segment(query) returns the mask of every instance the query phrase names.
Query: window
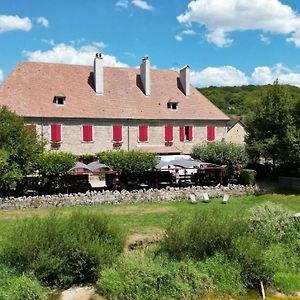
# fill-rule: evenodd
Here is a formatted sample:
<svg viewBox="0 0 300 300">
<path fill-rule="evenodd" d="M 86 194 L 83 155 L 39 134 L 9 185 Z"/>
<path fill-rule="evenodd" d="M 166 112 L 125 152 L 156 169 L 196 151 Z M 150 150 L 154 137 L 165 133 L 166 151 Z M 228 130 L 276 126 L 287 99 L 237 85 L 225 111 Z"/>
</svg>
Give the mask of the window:
<svg viewBox="0 0 300 300">
<path fill-rule="evenodd" d="M 113 141 L 116 142 L 121 142 L 122 140 L 122 125 L 113 125 Z"/>
<path fill-rule="evenodd" d="M 51 142 L 54 143 L 60 143 L 61 141 L 61 125 L 59 124 L 52 124 L 51 127 Z"/>
<path fill-rule="evenodd" d="M 148 126 L 146 125 L 140 125 L 139 127 L 138 138 L 139 142 L 147 142 L 148 140 Z"/>
<path fill-rule="evenodd" d="M 208 142 L 213 141 L 215 141 L 215 126 L 207 126 L 207 140 Z"/>
<path fill-rule="evenodd" d="M 53 103 L 55 103 L 57 105 L 64 105 L 65 103 L 65 101 L 66 97 L 64 96 L 54 96 Z"/>
<path fill-rule="evenodd" d="M 178 103 L 176 102 L 168 102 L 167 104 L 167 108 L 173 110 L 177 110 L 178 108 Z"/>
<path fill-rule="evenodd" d="M 180 141 L 192 141 L 193 139 L 193 126 L 180 126 Z"/>
<path fill-rule="evenodd" d="M 169 142 L 173 141 L 173 126 L 171 125 L 165 125 L 165 142 Z"/>
<path fill-rule="evenodd" d="M 82 125 L 82 141 L 85 142 L 92 142 L 93 140 L 93 126 L 91 125 Z"/>
</svg>

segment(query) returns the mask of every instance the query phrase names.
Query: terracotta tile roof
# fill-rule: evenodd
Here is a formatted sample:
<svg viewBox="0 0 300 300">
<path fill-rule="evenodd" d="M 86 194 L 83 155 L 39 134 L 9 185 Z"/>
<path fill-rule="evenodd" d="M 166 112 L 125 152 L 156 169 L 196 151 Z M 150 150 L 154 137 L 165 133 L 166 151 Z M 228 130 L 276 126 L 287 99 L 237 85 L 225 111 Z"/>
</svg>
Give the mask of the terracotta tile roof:
<svg viewBox="0 0 300 300">
<path fill-rule="evenodd" d="M 7 105 L 19 115 L 27 117 L 55 117 L 78 118 L 115 118 L 138 119 L 189 119 L 212 120 L 229 120 L 229 118 L 194 88 L 191 86 L 191 94 L 188 98 L 181 91 L 177 72 L 172 70 L 161 70 L 151 69 L 151 95 L 147 97 L 139 86 L 139 69 L 104 67 L 104 95 L 98 96 L 94 92 L 93 67 L 89 66 L 28 62 L 20 62 L 0 87 L 0 105 Z M 66 95 L 66 101 L 64 106 L 59 106 L 52 102 L 55 95 Z M 167 103 L 171 100 L 178 102 L 178 111 L 167 109 Z"/>
</svg>

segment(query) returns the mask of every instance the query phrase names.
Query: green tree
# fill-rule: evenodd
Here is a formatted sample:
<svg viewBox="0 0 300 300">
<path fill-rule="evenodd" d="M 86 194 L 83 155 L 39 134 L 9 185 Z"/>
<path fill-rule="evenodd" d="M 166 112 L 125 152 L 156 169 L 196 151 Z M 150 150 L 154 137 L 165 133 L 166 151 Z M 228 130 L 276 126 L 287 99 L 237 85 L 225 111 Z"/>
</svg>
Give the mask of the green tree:
<svg viewBox="0 0 300 300">
<path fill-rule="evenodd" d="M 246 120 L 246 126 L 247 134 L 246 138 L 247 150 L 249 154 L 252 158 L 257 159 L 262 156 L 266 158 L 272 158 L 274 167 L 276 161 L 280 160 L 286 162 L 300 163 L 300 159 L 299 155 L 300 150 L 299 129 L 296 124 L 295 114 L 292 112 L 296 105 L 293 105 L 291 99 L 286 91 L 285 87 L 279 84 L 276 80 L 273 85 L 269 86 L 267 93 L 249 115 Z"/>
<path fill-rule="evenodd" d="M 36 135 L 27 129 L 22 118 L 18 116 L 13 112 L 9 111 L 7 107 L 0 107 L 0 183 L 1 181 L 0 188 L 14 187 L 17 181 L 24 176 L 30 174 L 35 168 L 37 158 L 43 150 L 43 143 L 38 139 Z"/>
</svg>

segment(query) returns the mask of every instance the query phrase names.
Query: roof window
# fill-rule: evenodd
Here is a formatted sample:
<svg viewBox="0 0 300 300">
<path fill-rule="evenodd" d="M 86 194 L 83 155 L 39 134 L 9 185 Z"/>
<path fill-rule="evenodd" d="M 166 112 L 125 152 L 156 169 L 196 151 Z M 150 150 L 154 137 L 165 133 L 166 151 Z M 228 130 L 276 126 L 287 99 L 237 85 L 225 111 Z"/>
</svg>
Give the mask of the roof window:
<svg viewBox="0 0 300 300">
<path fill-rule="evenodd" d="M 167 108 L 173 110 L 178 110 L 178 102 L 168 102 L 167 104 Z"/>
<path fill-rule="evenodd" d="M 56 95 L 58 96 L 54 96 L 53 103 L 55 103 L 57 105 L 63 105 L 65 104 L 66 96 L 62 95 Z"/>
</svg>

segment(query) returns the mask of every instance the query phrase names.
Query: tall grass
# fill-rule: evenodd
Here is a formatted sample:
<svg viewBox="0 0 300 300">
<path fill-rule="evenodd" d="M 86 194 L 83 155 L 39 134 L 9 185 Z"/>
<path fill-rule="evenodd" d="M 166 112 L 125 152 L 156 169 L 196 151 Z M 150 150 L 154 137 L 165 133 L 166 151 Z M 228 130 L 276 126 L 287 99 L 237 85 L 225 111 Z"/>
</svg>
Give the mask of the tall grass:
<svg viewBox="0 0 300 300">
<path fill-rule="evenodd" d="M 3 263 L 14 267 L 21 272 L 32 272 L 39 280 L 48 285 L 63 287 L 76 283 L 95 282 L 99 270 L 105 266 L 109 265 L 114 261 L 123 250 L 125 239 L 123 232 L 105 217 L 89 214 L 75 213 L 70 216 L 59 215 L 54 213 L 47 217 L 43 218 L 37 217 L 21 220 L 16 224 L 3 242 L 0 254 Z"/>
</svg>

